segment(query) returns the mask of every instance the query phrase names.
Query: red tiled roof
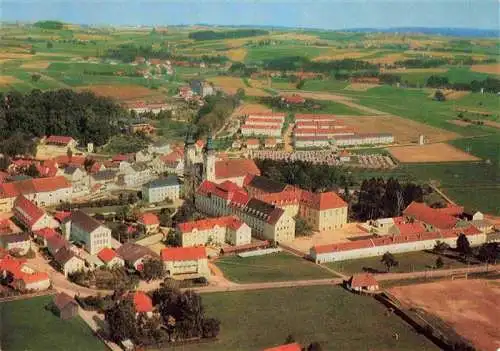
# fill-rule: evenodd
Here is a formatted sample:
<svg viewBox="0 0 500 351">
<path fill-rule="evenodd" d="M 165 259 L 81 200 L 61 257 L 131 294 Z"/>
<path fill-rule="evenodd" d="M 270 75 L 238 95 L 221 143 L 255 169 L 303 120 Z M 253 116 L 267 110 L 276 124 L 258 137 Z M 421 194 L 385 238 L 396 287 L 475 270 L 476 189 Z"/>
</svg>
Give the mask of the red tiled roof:
<svg viewBox="0 0 500 351">
<path fill-rule="evenodd" d="M 259 139 L 248 139 L 246 142 L 247 145 L 259 145 L 260 143 Z"/>
<path fill-rule="evenodd" d="M 134 154 L 118 154 L 114 156 L 113 155 L 112 161 L 115 162 L 129 161 L 130 160 L 133 158 Z"/>
<path fill-rule="evenodd" d="M 203 148 L 205 144 L 206 143 L 202 140 L 201 139 L 197 140 L 195 144 L 200 148 Z"/>
<path fill-rule="evenodd" d="M 143 313 L 152 312 L 153 308 L 153 305 L 152 300 L 148 295 L 143 292 L 139 291 L 135 291 L 132 296 L 136 312 L 139 313 Z"/>
<path fill-rule="evenodd" d="M 444 213 L 453 216 L 459 216 L 464 212 L 464 208 L 465 207 L 456 205 L 448 204 L 446 207 L 442 208 L 436 208 L 435 210 L 441 213 Z"/>
<path fill-rule="evenodd" d="M 249 117 L 251 118 L 246 119 L 245 123 L 246 125 L 251 124 L 260 124 L 266 122 L 268 122 L 272 124 L 280 124 L 281 126 L 281 118 L 277 119 L 278 118 L 255 118 Z"/>
<path fill-rule="evenodd" d="M 61 136 L 51 135 L 50 137 L 46 138 L 46 143 L 50 143 L 57 144 L 66 145 L 74 140 L 72 137 L 66 136 Z"/>
<path fill-rule="evenodd" d="M 281 113 L 269 111 L 270 112 L 247 112 L 246 114 L 251 118 L 257 118 L 261 117 L 270 118 L 280 118 L 280 119 L 285 117 L 285 113 Z"/>
<path fill-rule="evenodd" d="M 44 228 L 39 230 L 34 232 L 34 233 L 37 237 L 41 237 L 47 239 L 52 236 L 57 235 L 57 232 L 52 228 Z"/>
<path fill-rule="evenodd" d="M 70 211 L 58 211 L 54 214 L 54 218 L 60 222 L 61 222 L 72 214 L 71 213 Z"/>
<path fill-rule="evenodd" d="M 140 221 L 142 223 L 145 225 L 155 225 L 160 223 L 160 222 L 158 218 L 155 214 L 151 213 L 146 213 L 141 216 Z"/>
<path fill-rule="evenodd" d="M 440 229 L 449 229 L 454 227 L 458 221 L 458 219 L 445 213 L 443 213 L 432 208 L 423 203 L 413 202 L 403 211 L 404 216 L 409 216 Z"/>
<path fill-rule="evenodd" d="M 103 248 L 97 255 L 99 259 L 105 263 L 107 263 L 109 262 L 117 256 L 116 252 L 113 249 L 109 248 Z"/>
<path fill-rule="evenodd" d="M 313 250 L 317 253 L 326 253 L 342 251 L 346 251 L 360 249 L 373 247 L 375 246 L 371 240 L 359 240 L 355 241 L 352 241 L 334 244 L 321 245 L 313 246 Z"/>
<path fill-rule="evenodd" d="M 456 228 L 444 230 L 440 230 L 443 237 L 449 237 L 447 238 L 453 237 L 457 237 L 461 234 L 465 234 L 466 236 L 471 235 L 477 235 L 482 233 L 479 229 L 472 225 L 467 226 L 469 227 L 460 228 Z"/>
<path fill-rule="evenodd" d="M 296 121 L 303 120 L 335 120 L 336 118 L 336 116 L 332 114 L 295 114 L 295 119 Z"/>
<path fill-rule="evenodd" d="M 352 276 L 349 282 L 352 288 L 360 288 L 374 286 L 378 286 L 378 282 L 377 281 L 372 274 L 366 273 L 359 273 L 361 274 L 356 274 Z"/>
<path fill-rule="evenodd" d="M 276 145 L 277 143 L 277 142 L 276 138 L 268 138 L 266 139 L 265 140 L 265 145 Z"/>
<path fill-rule="evenodd" d="M 85 157 L 83 156 L 72 156 L 71 158 L 66 155 L 59 155 L 61 156 L 57 156 L 54 160 L 61 166 L 71 165 L 78 166 L 83 166 L 85 162 Z"/>
<path fill-rule="evenodd" d="M 5 271 L 10 272 L 15 280 L 22 280 L 26 284 L 27 284 L 50 279 L 47 273 L 43 272 L 25 273 L 22 269 L 26 261 L 21 259 L 16 259 L 11 257 L 7 255 L 4 258 L 0 259 L 0 271 Z"/>
<path fill-rule="evenodd" d="M 333 192 L 313 193 L 309 191 L 302 190 L 301 192 L 300 201 L 308 206 L 320 211 L 330 209 L 347 207 L 347 203 L 335 193 Z"/>
<path fill-rule="evenodd" d="M 262 351 L 301 351 L 301 347 L 300 344 L 296 343 L 289 343 L 291 344 L 287 344 L 265 349 Z"/>
<path fill-rule="evenodd" d="M 425 232 L 425 227 L 419 222 L 410 223 L 406 223 L 402 222 L 404 223 L 395 223 L 400 235 L 404 235 L 415 234 Z"/>
<path fill-rule="evenodd" d="M 207 257 L 206 251 L 205 247 L 173 247 L 167 248 L 162 249 L 161 253 L 161 257 L 163 261 L 182 261 L 197 260 L 202 259 Z"/>
<path fill-rule="evenodd" d="M 36 167 L 41 177 L 54 177 L 57 173 L 58 169 L 58 165 L 56 161 L 52 160 L 48 160 L 43 162 L 43 164 L 37 164 Z"/>
<path fill-rule="evenodd" d="M 299 95 L 289 95 L 287 96 L 283 96 L 283 98 L 286 102 L 291 103 L 304 103 L 306 99 L 303 97 Z"/>
<path fill-rule="evenodd" d="M 252 130 L 256 129 L 260 130 L 273 129 L 273 130 L 282 128 L 282 124 L 275 124 L 271 125 L 267 124 L 268 125 L 258 124 L 246 124 L 241 127 L 242 130 Z"/>
<path fill-rule="evenodd" d="M 238 217 L 234 216 L 224 216 L 226 217 L 210 218 L 196 221 L 180 223 L 178 225 L 179 230 L 183 233 L 187 233 L 191 232 L 195 229 L 200 230 L 205 230 L 214 228 L 215 226 L 224 227 L 228 227 L 232 229 L 236 229 L 240 228 L 243 223 Z"/>
<path fill-rule="evenodd" d="M 33 225 L 45 215 L 45 211 L 37 206 L 32 202 L 27 199 L 23 195 L 17 197 L 14 203 L 13 211 L 16 218 L 21 222 L 27 227 L 31 229 Z"/>
<path fill-rule="evenodd" d="M 328 128 L 330 129 L 322 128 L 312 128 L 300 127 L 294 129 L 294 135 L 310 134 L 323 135 L 339 135 L 348 134 L 346 133 L 354 134 L 354 130 L 350 128 L 341 128 L 343 129 L 335 128 Z"/>
<path fill-rule="evenodd" d="M 223 160 L 215 162 L 215 172 L 216 178 L 222 179 L 229 178 L 245 176 L 247 174 L 251 174 L 260 175 L 260 171 L 253 160 L 247 159 L 231 159 L 227 160 Z"/>
<path fill-rule="evenodd" d="M 103 164 L 99 162 L 94 162 L 90 170 L 90 173 L 96 173 L 100 171 L 103 166 Z"/>
</svg>

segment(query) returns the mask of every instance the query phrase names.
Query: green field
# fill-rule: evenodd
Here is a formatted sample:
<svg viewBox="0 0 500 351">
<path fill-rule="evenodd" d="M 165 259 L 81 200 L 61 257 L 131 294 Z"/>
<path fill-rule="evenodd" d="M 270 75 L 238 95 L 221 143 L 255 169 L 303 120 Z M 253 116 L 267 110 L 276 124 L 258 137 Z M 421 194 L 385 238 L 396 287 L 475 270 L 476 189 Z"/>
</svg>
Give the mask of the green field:
<svg viewBox="0 0 500 351">
<path fill-rule="evenodd" d="M 7 351 L 19 351 L 23 350 L 38 351 L 56 350 L 65 351 L 71 350 L 75 351 L 102 350 L 107 350 L 107 348 L 93 333 L 87 325 L 79 316 L 67 321 L 62 320 L 51 312 L 44 308 L 52 299 L 51 295 L 24 300 L 2 303 L 0 305 L 0 310 L 2 350 Z"/>
<path fill-rule="evenodd" d="M 279 58 L 281 57 L 296 56 L 306 57 L 311 59 L 320 55 L 327 52 L 329 48 L 323 48 L 307 46 L 291 45 L 280 45 L 276 46 L 252 47 L 247 48 L 248 53 L 245 59 L 246 62 L 256 62 Z"/>
<path fill-rule="evenodd" d="M 246 292 L 203 294 L 202 298 L 207 314 L 221 319 L 221 331 L 216 342 L 199 345 L 192 345 L 176 348 L 175 350 L 195 351 L 200 350 L 222 350 L 254 351 L 282 344 L 288 335 L 292 334 L 298 342 L 305 346 L 314 341 L 320 342 L 323 350 L 375 350 L 422 351 L 439 349 L 422 335 L 418 334 L 394 314 L 386 315 L 386 308 L 371 297 L 351 294 L 339 287 L 334 286 L 318 287 L 291 288 Z M 395 332 L 399 334 L 399 341 L 394 338 Z"/>
<path fill-rule="evenodd" d="M 222 270 L 225 277 L 233 282 L 243 283 L 277 281 L 298 280 L 329 278 L 335 277 L 333 274 L 319 267 L 313 263 L 293 255 L 282 252 L 260 256 L 242 258 L 237 256 L 224 257 L 216 261 L 216 265 Z"/>
<path fill-rule="evenodd" d="M 390 272 L 399 273 L 405 273 L 409 272 L 430 270 L 434 269 L 436 260 L 439 256 L 430 252 L 420 251 L 418 252 L 412 252 L 401 254 L 395 254 L 394 256 L 399 263 L 398 267 L 391 268 Z M 362 272 L 366 270 L 373 270 L 373 272 L 386 272 L 386 268 L 381 261 L 381 257 L 371 257 L 353 260 L 349 260 L 337 262 L 326 263 L 325 265 L 335 270 L 343 273 L 349 275 Z M 466 267 L 466 265 L 457 260 L 441 256 L 443 260 L 444 264 L 443 268 L 457 268 Z"/>
</svg>

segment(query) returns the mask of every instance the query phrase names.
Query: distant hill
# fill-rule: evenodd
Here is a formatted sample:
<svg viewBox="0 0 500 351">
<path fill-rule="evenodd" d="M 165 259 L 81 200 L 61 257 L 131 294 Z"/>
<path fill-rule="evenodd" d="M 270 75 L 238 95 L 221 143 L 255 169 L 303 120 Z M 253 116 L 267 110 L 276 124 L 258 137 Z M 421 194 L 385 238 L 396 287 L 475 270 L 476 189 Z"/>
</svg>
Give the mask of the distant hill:
<svg viewBox="0 0 500 351">
<path fill-rule="evenodd" d="M 454 36 L 459 37 L 500 37 L 500 30 L 494 29 L 485 29 L 463 28 L 440 28 L 418 27 L 396 27 L 394 28 L 379 29 L 375 28 L 358 28 L 343 30 L 341 31 L 354 32 L 371 32 L 394 33 L 418 33 L 432 35 Z"/>
<path fill-rule="evenodd" d="M 33 26 L 38 27 L 43 29 L 47 29 L 58 30 L 63 29 L 64 25 L 63 23 L 59 21 L 47 20 L 45 21 L 39 21 L 33 24 Z"/>
</svg>

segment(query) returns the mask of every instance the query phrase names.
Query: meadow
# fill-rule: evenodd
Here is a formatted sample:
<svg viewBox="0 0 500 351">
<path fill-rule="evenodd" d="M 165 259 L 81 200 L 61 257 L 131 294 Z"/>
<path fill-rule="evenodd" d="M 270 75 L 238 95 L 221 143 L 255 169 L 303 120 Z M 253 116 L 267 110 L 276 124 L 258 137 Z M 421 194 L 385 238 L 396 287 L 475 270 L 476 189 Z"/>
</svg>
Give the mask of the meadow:
<svg viewBox="0 0 500 351">
<path fill-rule="evenodd" d="M 207 314 L 221 319 L 221 331 L 216 341 L 212 343 L 176 347 L 175 350 L 193 351 L 202 350 L 228 350 L 253 351 L 283 344 L 289 333 L 305 347 L 313 341 L 319 342 L 324 350 L 383 350 L 414 351 L 438 350 L 438 348 L 423 336 L 415 331 L 394 314 L 387 314 L 384 306 L 372 298 L 349 293 L 340 286 L 318 286 L 312 287 L 278 289 L 258 291 L 203 294 L 202 298 Z M 399 336 L 398 341 L 393 337 L 396 332 Z"/>
<path fill-rule="evenodd" d="M 32 351 L 43 351 L 47 350 L 62 351 L 72 350 L 76 351 L 99 350 L 107 350 L 107 348 L 93 333 L 86 323 L 78 316 L 65 322 L 44 307 L 52 301 L 52 296 L 44 296 L 29 299 L 2 303 L 0 305 L 0 310 L 2 350 L 7 351 L 29 350 Z"/>
<path fill-rule="evenodd" d="M 262 256 L 248 257 L 243 258 L 236 256 L 224 257 L 217 260 L 216 264 L 222 271 L 225 277 L 230 280 L 239 283 L 246 283 L 276 281 L 299 280 L 330 278 L 336 277 L 332 273 L 319 267 L 313 263 L 293 255 L 282 252 Z"/>
</svg>

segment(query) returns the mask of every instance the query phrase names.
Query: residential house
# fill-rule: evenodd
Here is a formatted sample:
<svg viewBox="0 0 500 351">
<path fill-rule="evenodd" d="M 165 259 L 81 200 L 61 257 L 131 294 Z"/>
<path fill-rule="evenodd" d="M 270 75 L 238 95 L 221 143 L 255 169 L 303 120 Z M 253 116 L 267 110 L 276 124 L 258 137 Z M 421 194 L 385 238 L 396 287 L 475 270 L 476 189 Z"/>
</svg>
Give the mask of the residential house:
<svg viewBox="0 0 500 351">
<path fill-rule="evenodd" d="M 148 259 L 159 259 L 158 255 L 148 248 L 138 244 L 132 243 L 125 243 L 116 250 L 117 255 L 122 258 L 125 262 L 127 266 L 133 268 L 138 271 L 142 271 L 143 267 L 144 261 Z"/>
<path fill-rule="evenodd" d="M 4 249 L 10 252 L 15 252 L 20 255 L 26 255 L 31 248 L 31 242 L 30 237 L 28 233 L 17 233 L 13 234 L 4 235 L 0 236 L 0 241 Z"/>
<path fill-rule="evenodd" d="M 14 216 L 27 230 L 31 231 L 35 231 L 39 230 L 43 228 L 57 228 L 59 225 L 57 221 L 52 217 L 47 214 L 44 210 L 38 207 L 31 201 L 22 195 L 17 197 L 14 203 L 13 212 Z"/>
<path fill-rule="evenodd" d="M 86 183 L 88 181 L 87 172 L 82 168 L 74 166 L 66 166 L 64 170 L 62 175 L 70 182 L 72 183 L 74 187 L 78 184 L 82 183 Z"/>
<path fill-rule="evenodd" d="M 255 150 L 260 148 L 260 143 L 259 139 L 247 139 L 246 141 L 246 145 L 247 149 L 251 150 Z"/>
<path fill-rule="evenodd" d="M 125 263 L 123 259 L 117 255 L 116 251 L 110 248 L 103 248 L 97 255 L 98 258 L 108 267 L 122 267 L 126 264 Z"/>
<path fill-rule="evenodd" d="M 211 245 L 221 245 L 227 243 L 234 245 L 243 245 L 251 243 L 251 228 L 236 216 L 224 216 L 226 217 L 210 218 L 196 221 L 180 223 L 176 226 L 181 235 L 183 247 Z"/>
<path fill-rule="evenodd" d="M 90 182 L 92 187 L 98 184 L 102 186 L 113 184 L 117 181 L 117 173 L 119 173 L 115 170 L 109 169 L 105 169 L 92 174 L 91 175 L 91 180 Z"/>
<path fill-rule="evenodd" d="M 67 136 L 60 136 L 52 135 L 42 140 L 45 145 L 51 145 L 57 147 L 62 148 L 66 151 L 69 147 L 71 149 L 75 149 L 77 145 L 77 141 L 71 137 Z"/>
<path fill-rule="evenodd" d="M 365 292 L 375 292 L 379 290 L 379 286 L 377 281 L 373 275 L 368 273 L 359 273 L 361 274 L 356 274 L 351 277 L 347 282 L 347 287 L 351 290 L 358 293 Z"/>
<path fill-rule="evenodd" d="M 124 169 L 124 174 L 119 175 L 119 181 L 123 182 L 124 186 L 135 187 L 140 186 L 152 179 L 151 169 L 144 163 L 135 163 L 125 170 Z"/>
<path fill-rule="evenodd" d="M 190 86 L 192 91 L 196 94 L 202 97 L 210 96 L 215 94 L 215 91 L 211 83 L 199 80 L 192 80 Z"/>
<path fill-rule="evenodd" d="M 138 223 L 144 226 L 146 235 L 148 235 L 158 233 L 160 225 L 160 223 L 159 219 L 155 214 L 151 213 L 145 213 L 139 218 Z"/>
<path fill-rule="evenodd" d="M 8 212 L 12 210 L 16 198 L 20 195 L 24 195 L 28 200 L 32 201 L 38 206 L 49 206 L 56 205 L 71 199 L 72 193 L 72 186 L 64 176 L 57 176 L 55 177 L 40 178 L 17 181 L 9 183 L 0 184 L 0 212 Z"/>
<path fill-rule="evenodd" d="M 13 288 L 22 291 L 36 291 L 47 290 L 50 286 L 51 282 L 48 273 L 35 271 L 35 270 L 27 265 L 25 259 L 17 259 L 5 254 L 0 260 L 0 275 L 3 279 L 8 275 L 12 276 L 12 281 L 8 284 Z"/>
<path fill-rule="evenodd" d="M 180 183 L 178 177 L 173 175 L 170 175 L 165 178 L 158 179 L 150 182 L 146 184 L 142 187 L 142 194 L 144 200 L 150 203 L 155 203 L 162 202 L 168 199 L 175 201 L 179 200 L 180 196 Z"/>
<path fill-rule="evenodd" d="M 209 276 L 210 274 L 206 250 L 204 247 L 173 247 L 171 248 L 164 248 L 161 252 L 161 258 L 164 263 L 166 272 L 168 276 L 186 275 L 193 276 L 193 275 L 200 276 Z"/>
<path fill-rule="evenodd" d="M 59 235 L 53 228 L 41 228 L 43 229 L 33 231 L 33 235 L 36 243 L 38 243 L 40 246 L 45 247 L 49 244 L 47 240 L 51 237 Z"/>
<path fill-rule="evenodd" d="M 60 167 L 74 166 L 77 167 L 84 167 L 85 163 L 86 157 L 82 156 L 77 156 L 59 155 L 61 156 L 57 156 L 54 160 L 59 166 Z"/>
<path fill-rule="evenodd" d="M 85 269 L 85 262 L 80 258 L 73 253 L 69 248 L 65 246 L 58 250 L 53 256 L 55 261 L 58 265 L 63 273 L 66 277 L 71 274 Z"/>
<path fill-rule="evenodd" d="M 108 248 L 111 247 L 111 230 L 95 219 L 88 215 L 84 211 L 76 210 L 68 217 L 66 219 L 63 224 L 63 231 L 67 237 L 74 241 L 82 242 L 86 250 L 92 255 L 96 254 L 104 248 Z"/>
<path fill-rule="evenodd" d="M 78 315 L 79 306 L 77 302 L 70 296 L 63 292 L 61 292 L 53 296 L 52 304 L 52 308 L 55 313 L 63 320 L 67 320 L 72 318 Z"/>
<path fill-rule="evenodd" d="M 50 254 L 53 256 L 60 250 L 63 248 L 69 248 L 69 243 L 65 238 L 58 234 L 56 235 L 49 235 L 49 236 L 45 238 L 47 248 Z"/>
</svg>

